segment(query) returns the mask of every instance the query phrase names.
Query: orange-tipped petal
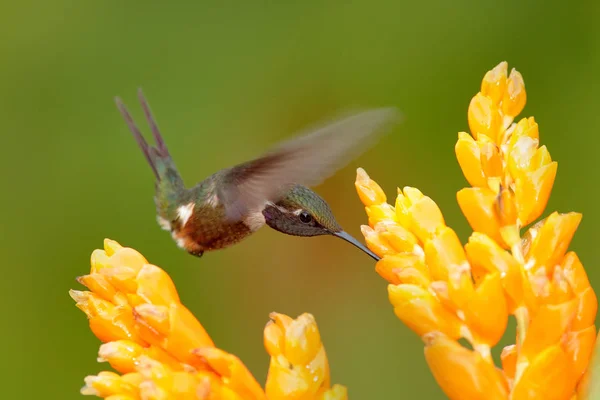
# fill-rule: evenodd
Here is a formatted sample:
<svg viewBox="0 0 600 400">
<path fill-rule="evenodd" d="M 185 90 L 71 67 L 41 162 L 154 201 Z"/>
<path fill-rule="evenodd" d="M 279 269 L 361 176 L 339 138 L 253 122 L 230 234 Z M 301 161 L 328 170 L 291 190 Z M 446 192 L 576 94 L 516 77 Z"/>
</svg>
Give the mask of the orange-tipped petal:
<svg viewBox="0 0 600 400">
<path fill-rule="evenodd" d="M 180 301 L 176 288 L 172 280 L 166 272 L 160 268 L 150 264 L 146 264 L 141 269 L 136 278 L 138 288 L 136 294 L 148 303 L 156 305 L 169 305 L 172 303 L 179 303 Z"/>
<path fill-rule="evenodd" d="M 472 136 L 464 132 L 460 132 L 458 135 L 458 140 L 455 146 L 455 151 L 458 162 L 465 177 L 471 186 L 483 187 L 488 183 L 484 173 L 481 165 L 480 152 L 480 148 L 477 142 L 473 138 Z"/>
<path fill-rule="evenodd" d="M 526 268 L 531 269 L 546 268 L 547 273 L 551 272 L 553 267 L 562 259 L 581 220 L 581 214 L 577 213 L 572 213 L 560 214 L 554 211 L 545 221 L 532 243 L 527 256 L 527 260 Z"/>
<path fill-rule="evenodd" d="M 437 235 L 426 241 L 424 246 L 426 262 L 430 270 L 432 279 L 447 281 L 449 276 L 449 271 L 453 271 L 466 268 L 469 272 L 469 266 L 466 260 L 466 256 L 462 245 L 457 235 L 451 228 L 444 227 L 439 230 Z"/>
<path fill-rule="evenodd" d="M 517 381 L 511 395 L 513 399 L 524 400 L 535 400 L 539 399 L 550 400 L 561 400 L 570 398 L 575 388 L 575 381 L 572 374 L 572 368 L 566 355 L 559 345 L 556 345 L 543 349 L 535 355 L 531 362 Z"/>
<path fill-rule="evenodd" d="M 433 331 L 439 331 L 444 333 L 454 339 L 458 339 L 460 336 L 461 321 L 453 314 L 443 307 L 435 297 L 427 290 L 415 285 L 407 284 L 401 284 L 399 285 L 388 285 L 388 293 L 390 302 L 394 307 L 394 311 L 398 318 L 402 320 L 406 325 L 420 336 Z"/>
<path fill-rule="evenodd" d="M 502 122 L 501 116 L 497 106 L 494 105 L 492 99 L 478 92 L 471 101 L 468 108 L 468 122 L 471 132 L 476 139 L 481 135 L 487 136 L 495 142 L 497 142 Z"/>
<path fill-rule="evenodd" d="M 506 400 L 508 396 L 507 384 L 502 377 L 501 373 L 490 363 L 482 358 L 480 354 L 465 348 L 455 341 L 438 332 L 432 332 L 423 338 L 426 344 L 425 349 L 425 357 L 434 377 L 446 395 L 452 400 L 473 400 L 477 399 L 496 400 Z"/>
<path fill-rule="evenodd" d="M 396 252 L 386 240 L 377 232 L 369 226 L 365 225 L 361 225 L 361 231 L 365 239 L 365 242 L 368 248 L 380 257 L 387 255 L 395 254 Z"/>
<path fill-rule="evenodd" d="M 486 275 L 475 290 L 475 293 L 467 304 L 463 309 L 467 326 L 476 332 L 478 339 L 489 346 L 494 346 L 502 337 L 507 325 L 508 319 L 508 311 L 499 273 L 498 272 Z"/>
<path fill-rule="evenodd" d="M 518 354 L 516 345 L 510 345 L 504 347 L 501 353 L 502 368 L 504 372 L 509 379 L 514 379 L 516 371 L 516 365 Z"/>
<path fill-rule="evenodd" d="M 496 203 L 498 196 L 494 192 L 487 188 L 464 188 L 457 193 L 457 199 L 460 207 L 467 220 L 474 231 L 486 234 L 496 242 L 506 248 L 500 232 L 500 226 L 496 211 Z"/>
<path fill-rule="evenodd" d="M 244 399 L 266 399 L 263 391 L 261 387 L 239 358 L 222 350 L 212 347 L 197 348 L 192 352 L 201 358 L 214 370 L 222 377 L 224 384 L 240 395 Z"/>
<path fill-rule="evenodd" d="M 394 255 L 389 255 L 382 258 L 376 265 L 376 272 L 390 283 L 394 284 L 405 283 L 416 283 L 415 278 L 419 283 L 421 287 L 428 287 L 430 280 L 430 275 L 427 266 L 424 264 L 422 256 L 408 253 L 401 253 Z M 404 274 L 404 277 L 409 279 L 411 282 L 401 279 L 401 275 L 410 269 L 410 274 Z"/>
<path fill-rule="evenodd" d="M 526 359 L 531 360 L 543 350 L 557 343 L 565 332 L 574 318 L 577 308 L 577 300 L 575 299 L 568 302 L 557 305 L 545 305 L 540 307 L 537 313 L 533 318 L 527 331 L 525 340 L 520 351 L 520 355 Z"/>
<path fill-rule="evenodd" d="M 506 90 L 507 80 L 507 66 L 509 65 L 504 60 L 491 70 L 486 73 L 482 81 L 481 88 L 481 93 L 490 98 L 495 105 L 498 105 L 502 99 Z"/>
<path fill-rule="evenodd" d="M 355 183 L 355 187 L 362 203 L 366 206 L 376 205 L 384 203 L 387 201 L 387 197 L 382 189 L 376 182 L 371 179 L 364 169 L 358 167 Z"/>
<path fill-rule="evenodd" d="M 575 332 L 569 332 L 566 337 L 565 351 L 573 367 L 572 372 L 575 379 L 579 379 L 583 374 L 588 366 L 592 353 L 596 337 L 596 329 L 595 325 L 592 325 L 583 330 Z"/>
<path fill-rule="evenodd" d="M 543 212 L 547 204 L 557 172 L 557 162 L 552 162 L 530 173 L 523 174 L 517 178 L 515 183 L 516 187 L 515 190 L 516 196 L 518 217 L 521 225 L 527 225 L 539 217 Z"/>
<path fill-rule="evenodd" d="M 521 74 L 513 68 L 508 78 L 505 93 L 502 102 L 502 110 L 504 114 L 509 116 L 514 117 L 521 113 L 526 103 L 527 97 L 523 78 Z"/>
</svg>

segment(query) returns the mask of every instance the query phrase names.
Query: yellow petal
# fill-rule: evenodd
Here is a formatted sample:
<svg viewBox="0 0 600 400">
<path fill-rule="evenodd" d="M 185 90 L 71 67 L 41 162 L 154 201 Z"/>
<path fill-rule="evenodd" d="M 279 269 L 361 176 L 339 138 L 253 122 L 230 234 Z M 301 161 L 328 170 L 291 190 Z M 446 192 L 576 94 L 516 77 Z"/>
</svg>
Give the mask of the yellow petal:
<svg viewBox="0 0 600 400">
<path fill-rule="evenodd" d="M 502 159 L 497 144 L 490 142 L 488 142 L 481 145 L 481 151 L 480 149 L 481 159 L 481 166 L 486 177 L 501 177 L 503 172 Z"/>
<path fill-rule="evenodd" d="M 465 216 L 473 230 L 487 235 L 499 244 L 506 248 L 500 232 L 500 227 L 496 212 L 496 207 L 497 195 L 488 188 L 464 188 L 457 193 L 457 199 L 462 212 Z"/>
<path fill-rule="evenodd" d="M 521 225 L 527 225 L 539 217 L 543 212 L 547 204 L 557 172 L 557 162 L 552 162 L 532 172 L 528 172 L 517 177 L 515 183 L 515 189 L 518 217 Z"/>
<path fill-rule="evenodd" d="M 310 314 L 304 313 L 292 322 L 286 330 L 285 337 L 285 353 L 286 357 L 291 363 L 305 365 L 309 363 L 316 355 L 322 346 L 320 336 L 314 317 Z"/>
<path fill-rule="evenodd" d="M 396 221 L 396 213 L 394 208 L 390 205 L 386 203 L 381 204 L 369 206 L 365 208 L 369 219 L 369 225 L 373 227 L 378 223 L 382 221 Z"/>
<path fill-rule="evenodd" d="M 516 383 L 512 393 L 512 399 L 519 400 L 535 400 L 539 399 L 550 400 L 559 400 L 568 399 L 575 389 L 575 382 L 571 373 L 571 366 L 567 357 L 558 344 L 544 349 L 535 355 L 530 365 L 526 368 L 521 376 Z"/>
<path fill-rule="evenodd" d="M 426 241 L 424 246 L 426 261 L 431 273 L 432 280 L 439 280 L 448 281 L 449 271 L 465 268 L 469 271 L 469 266 L 466 260 L 466 255 L 458 237 L 452 229 L 447 227 L 442 227 L 439 231 L 437 235 Z"/>
<path fill-rule="evenodd" d="M 478 92 L 471 101 L 468 108 L 468 122 L 471 132 L 476 139 L 481 135 L 485 135 L 487 136 L 497 143 L 502 121 L 502 119 L 497 106 L 494 105 L 492 99 Z"/>
<path fill-rule="evenodd" d="M 412 253 L 418 245 L 418 239 L 408 230 L 397 224 L 386 224 L 384 229 L 382 229 L 381 235 L 396 252 L 403 252 Z M 378 231 L 378 226 L 376 226 L 374 230 Z"/>
<path fill-rule="evenodd" d="M 446 225 L 441 211 L 435 202 L 430 198 L 424 195 L 415 188 L 405 187 L 403 191 L 399 191 L 396 203 L 396 209 L 397 219 L 401 225 L 408 229 L 422 242 L 431 237 L 440 229 Z"/>
<path fill-rule="evenodd" d="M 503 97 L 506 89 L 507 81 L 507 62 L 503 61 L 491 70 L 486 73 L 483 79 L 481 87 L 481 93 L 490 98 L 495 105 L 499 104 Z"/>
<path fill-rule="evenodd" d="M 141 269 L 136 278 L 137 284 L 137 290 L 136 294 L 148 303 L 156 305 L 169 305 L 172 303 L 179 303 L 180 301 L 176 288 L 172 280 L 166 272 L 160 268 L 150 264 L 146 264 Z"/>
<path fill-rule="evenodd" d="M 564 255 L 579 224 L 581 220 L 581 214 L 577 213 L 560 214 L 554 211 L 545 221 L 532 243 L 527 256 L 527 263 L 526 268 L 534 270 L 545 267 L 547 272 L 550 273 L 554 265 L 558 264 Z"/>
<path fill-rule="evenodd" d="M 365 242 L 368 248 L 380 257 L 387 255 L 395 254 L 396 252 L 391 246 L 385 239 L 385 238 L 369 226 L 365 225 L 361 225 L 361 231 L 365 239 Z"/>
<path fill-rule="evenodd" d="M 574 292 L 577 293 L 581 293 L 591 287 L 588 277 L 582 264 L 575 252 L 568 252 L 562 260 L 561 265 L 565 276 Z"/>
<path fill-rule="evenodd" d="M 521 74 L 513 68 L 508 78 L 506 89 L 506 91 L 502 100 L 502 110 L 504 114 L 509 116 L 514 117 L 521 113 L 526 103 L 527 97 L 523 78 Z"/>
<path fill-rule="evenodd" d="M 333 386 L 333 387 L 322 392 L 317 396 L 317 400 L 348 400 L 348 396 L 346 387 L 337 384 Z"/>
<path fill-rule="evenodd" d="M 478 399 L 495 400 L 506 400 L 508 396 L 507 385 L 499 371 L 490 363 L 484 360 L 477 352 L 466 349 L 455 341 L 438 332 L 432 332 L 423 338 L 426 344 L 425 349 L 425 357 L 434 377 L 446 395 L 452 400 L 474 400 Z"/>
<path fill-rule="evenodd" d="M 134 342 L 127 340 L 119 340 L 106 343 L 100 346 L 99 353 L 99 360 L 108 361 L 114 369 L 122 373 L 134 372 L 137 359 L 144 351 L 144 347 Z"/>
<path fill-rule="evenodd" d="M 409 269 L 413 270 L 417 272 L 411 271 L 409 276 L 417 278 L 422 283 L 422 287 L 427 287 L 430 280 L 430 276 L 427 266 L 424 264 L 421 256 L 414 254 L 400 253 L 402 254 L 389 255 L 382 258 L 376 265 L 376 272 L 390 283 L 396 284 L 403 283 L 410 283 L 400 279 L 400 274 Z M 420 275 L 416 277 L 415 273 Z"/>
<path fill-rule="evenodd" d="M 264 330 L 263 337 L 264 345 L 269 355 L 274 356 L 278 355 L 283 354 L 285 343 L 285 338 L 283 330 L 271 319 L 266 325 Z"/>
<path fill-rule="evenodd" d="M 465 320 L 468 326 L 477 333 L 477 337 L 484 343 L 490 346 L 494 346 L 502 337 L 506 328 L 508 320 L 508 310 L 501 283 L 500 274 L 498 272 L 486 275 L 476 289 L 474 294 L 463 309 L 465 316 Z"/>
<path fill-rule="evenodd" d="M 545 305 L 540 307 L 537 313 L 532 319 L 520 352 L 521 356 L 531 360 L 538 354 L 548 347 L 558 343 L 560 339 L 572 321 L 575 315 L 577 304 L 575 299 L 568 302 L 557 305 Z"/>
<path fill-rule="evenodd" d="M 589 327 L 595 320 L 598 307 L 598 301 L 594 291 L 590 286 L 589 288 L 577 295 L 578 304 L 577 309 L 571 330 L 580 330 Z"/>
<path fill-rule="evenodd" d="M 592 353 L 596 337 L 596 329 L 595 325 L 592 325 L 581 331 L 567 333 L 565 343 L 565 352 L 571 363 L 572 367 L 572 374 L 575 379 L 579 380 L 588 366 Z"/>
<path fill-rule="evenodd" d="M 240 395 L 244 399 L 266 399 L 263 391 L 261 387 L 244 364 L 240 361 L 238 357 L 213 347 L 206 347 L 193 350 L 194 354 L 204 359 L 208 364 L 214 370 L 222 377 L 224 384 Z"/>
<path fill-rule="evenodd" d="M 104 371 L 95 376 L 87 376 L 85 379 L 85 386 L 81 390 L 81 394 L 94 395 L 101 397 L 107 397 L 111 395 L 122 394 L 137 397 L 138 389 L 133 385 L 125 380 L 115 372 Z"/>
<path fill-rule="evenodd" d="M 365 206 L 378 205 L 386 202 L 387 198 L 383 190 L 376 182 L 371 179 L 364 169 L 358 167 L 355 183 L 355 187 L 361 201 Z"/>
<path fill-rule="evenodd" d="M 455 146 L 455 151 L 458 162 L 465 177 L 471 186 L 477 186 L 482 187 L 486 185 L 487 181 L 481 165 L 480 152 L 479 146 L 472 136 L 464 132 L 460 132 L 458 135 L 458 140 Z"/>
<path fill-rule="evenodd" d="M 501 353 L 501 357 L 502 367 L 504 372 L 509 379 L 514 379 L 516 371 L 516 365 L 518 354 L 516 345 L 510 345 L 504 347 Z"/>
<path fill-rule="evenodd" d="M 435 331 L 439 331 L 444 333 L 450 337 L 456 339 L 460 338 L 460 333 L 461 321 L 453 314 L 443 307 L 429 291 L 418 286 L 407 284 L 402 284 L 398 285 L 388 285 L 388 293 L 390 302 L 394 307 L 394 311 L 398 318 L 402 320 L 406 325 L 420 336 L 427 333 Z"/>
</svg>

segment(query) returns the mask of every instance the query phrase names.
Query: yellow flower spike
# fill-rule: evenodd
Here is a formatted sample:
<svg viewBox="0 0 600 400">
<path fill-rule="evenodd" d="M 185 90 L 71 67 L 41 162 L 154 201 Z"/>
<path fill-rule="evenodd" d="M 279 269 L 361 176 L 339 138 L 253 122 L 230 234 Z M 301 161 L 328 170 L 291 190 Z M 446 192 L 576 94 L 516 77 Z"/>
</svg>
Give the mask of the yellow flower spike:
<svg viewBox="0 0 600 400">
<path fill-rule="evenodd" d="M 244 399 L 266 399 L 263 390 L 246 367 L 237 357 L 222 350 L 212 347 L 206 347 L 193 350 L 194 355 L 201 357 L 218 375 L 220 375 L 224 385 L 230 388 Z"/>
<path fill-rule="evenodd" d="M 362 203 L 366 206 L 378 205 L 386 202 L 387 198 L 381 187 L 371 179 L 364 169 L 358 167 L 355 183 L 355 187 Z"/>
<path fill-rule="evenodd" d="M 137 397 L 138 391 L 137 387 L 128 382 L 121 376 L 113 372 L 104 371 L 95 376 L 87 376 L 85 379 L 85 385 L 81 390 L 81 394 L 86 395 L 93 395 L 104 398 L 113 395 L 122 394 Z"/>
<path fill-rule="evenodd" d="M 593 350 L 596 338 L 596 329 L 595 325 L 592 325 L 583 330 L 575 332 L 569 332 L 566 336 L 565 352 L 572 365 L 572 373 L 575 379 L 580 379 L 584 373 L 589 363 Z"/>
<path fill-rule="evenodd" d="M 511 394 L 513 399 L 524 400 L 534 400 L 538 399 L 551 400 L 561 400 L 570 398 L 575 388 L 575 381 L 572 375 L 572 368 L 566 355 L 559 345 L 555 345 L 542 350 L 539 354 L 535 355 L 532 361 L 520 377 L 516 382 Z"/>
<path fill-rule="evenodd" d="M 431 239 L 426 241 L 424 246 L 425 254 L 425 258 L 433 280 L 437 280 L 448 281 L 449 277 L 449 271 L 466 267 L 468 273 L 469 269 L 464 250 L 457 235 L 451 228 L 444 227 Z"/>
<path fill-rule="evenodd" d="M 498 197 L 496 193 L 487 188 L 464 188 L 457 193 L 457 199 L 460 207 L 467 220 L 474 231 L 485 234 L 499 244 L 504 248 L 508 248 L 501 237 L 499 221 L 497 217 L 495 205 Z"/>
<path fill-rule="evenodd" d="M 370 226 L 364 225 L 361 226 L 361 231 L 365 239 L 366 244 L 368 248 L 380 257 L 390 254 L 395 254 L 394 250 L 384 238 L 373 229 Z"/>
<path fill-rule="evenodd" d="M 474 140 L 472 136 L 464 132 L 460 132 L 458 135 L 458 140 L 455 146 L 455 153 L 463 174 L 471 186 L 478 187 L 483 187 L 487 185 L 487 180 L 481 165 L 481 156 L 479 144 Z"/>
<path fill-rule="evenodd" d="M 402 253 L 383 257 L 380 261 L 377 262 L 375 269 L 378 274 L 391 284 L 408 283 L 400 279 L 400 274 L 408 269 L 414 272 L 420 276 L 419 280 L 426 284 L 421 287 L 427 287 L 430 280 L 430 275 L 427 266 L 424 264 L 421 256 L 415 254 L 406 253 Z M 412 277 L 414 274 L 410 273 Z"/>
<path fill-rule="evenodd" d="M 504 96 L 507 84 L 507 72 L 508 64 L 504 60 L 491 70 L 486 73 L 482 81 L 481 88 L 481 93 L 491 99 L 494 104 L 498 105 Z"/>
<path fill-rule="evenodd" d="M 505 93 L 502 100 L 502 112 L 508 116 L 514 117 L 520 114 L 524 107 L 527 99 L 524 81 L 521 74 L 513 68 L 508 78 Z"/>
<path fill-rule="evenodd" d="M 508 322 L 508 310 L 501 282 L 500 274 L 497 272 L 488 275 L 480 282 L 471 298 L 466 305 L 462 308 L 465 314 L 465 320 L 470 329 L 476 331 L 478 339 L 490 347 L 496 345 L 503 335 Z"/>
<path fill-rule="evenodd" d="M 520 356 L 527 360 L 531 360 L 544 349 L 559 342 L 559 341 L 573 320 L 577 309 L 577 299 L 570 300 L 572 301 L 557 305 L 545 305 L 540 307 L 530 323 L 525 340 L 520 351 Z"/>
<path fill-rule="evenodd" d="M 508 400 L 508 387 L 501 374 L 493 365 L 488 362 L 477 352 L 466 349 L 458 343 L 439 332 L 433 332 L 424 336 L 425 346 L 425 358 L 434 377 L 446 395 L 452 400 L 474 400 L 478 399 L 495 400 Z"/>
<path fill-rule="evenodd" d="M 402 226 L 395 224 L 388 224 L 384 226 L 386 230 L 382 232 L 381 235 L 395 251 L 403 253 L 410 253 L 421 250 L 416 236 Z M 376 231 L 379 226 L 379 225 L 374 227 Z"/>
<path fill-rule="evenodd" d="M 515 184 L 515 190 L 518 207 L 518 215 L 519 221 L 522 226 L 529 224 L 540 216 L 543 212 L 547 204 L 557 172 L 557 162 L 552 162 L 527 175 L 517 178 Z"/>
<path fill-rule="evenodd" d="M 468 122 L 471 132 L 475 139 L 478 139 L 480 135 L 485 135 L 487 136 L 497 143 L 499 131 L 502 124 L 502 118 L 497 106 L 494 105 L 492 99 L 480 93 L 474 96 L 469 105 L 468 112 Z"/>
<path fill-rule="evenodd" d="M 554 265 L 558 264 L 564 255 L 581 220 L 581 214 L 577 213 L 572 213 L 560 214 L 554 211 L 545 221 L 532 243 L 527 256 L 526 265 L 527 269 L 536 269 L 546 267 L 547 273 L 550 273 Z"/>
<path fill-rule="evenodd" d="M 462 323 L 456 316 L 439 303 L 439 301 L 427 290 L 415 285 L 407 284 L 402 284 L 398 285 L 388 285 L 389 302 L 394 306 L 394 311 L 397 317 L 401 320 L 412 330 L 420 336 L 435 331 L 439 331 L 454 339 L 458 339 L 461 335 L 460 331 Z"/>
<path fill-rule="evenodd" d="M 510 379 L 514 379 L 516 372 L 516 365 L 518 354 L 516 345 L 510 345 L 504 347 L 501 353 L 501 358 L 502 368 L 506 376 Z"/>
</svg>

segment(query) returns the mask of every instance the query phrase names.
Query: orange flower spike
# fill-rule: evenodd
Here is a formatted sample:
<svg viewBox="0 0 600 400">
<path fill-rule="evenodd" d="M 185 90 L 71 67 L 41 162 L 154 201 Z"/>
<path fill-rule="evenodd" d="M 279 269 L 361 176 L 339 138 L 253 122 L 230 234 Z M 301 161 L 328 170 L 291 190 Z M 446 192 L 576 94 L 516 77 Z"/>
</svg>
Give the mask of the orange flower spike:
<svg viewBox="0 0 600 400">
<path fill-rule="evenodd" d="M 537 235 L 533 240 L 526 259 L 526 269 L 535 271 L 536 269 L 545 267 L 547 274 L 551 273 L 553 266 L 560 262 L 565 253 L 578 226 L 581 220 L 581 214 L 577 213 L 572 213 L 560 214 L 555 212 L 546 218 Z"/>
<path fill-rule="evenodd" d="M 371 180 L 369 176 L 364 169 L 358 167 L 355 183 L 355 187 L 362 203 L 367 207 L 386 203 L 387 199 L 385 193 L 379 185 L 375 181 Z"/>
<path fill-rule="evenodd" d="M 243 399 L 266 399 L 265 395 L 261 387 L 246 367 L 239 358 L 215 347 L 205 347 L 193 350 L 193 354 L 200 357 L 220 376 L 224 386 L 228 387 Z"/>
<path fill-rule="evenodd" d="M 425 358 L 434 377 L 446 395 L 452 400 L 474 400 L 478 399 L 499 400 L 508 400 L 508 390 L 507 383 L 503 378 L 501 373 L 490 363 L 483 359 L 479 353 L 465 348 L 458 343 L 439 332 L 433 332 L 424 336 L 425 346 Z"/>
<path fill-rule="evenodd" d="M 138 390 L 137 385 L 130 382 L 123 376 L 121 376 L 113 372 L 104 371 L 95 376 L 87 376 L 85 379 L 85 385 L 81 390 L 81 394 L 86 395 L 92 395 L 104 398 L 114 395 L 126 395 L 138 398 Z M 139 381 L 139 376 L 135 373 L 136 381 Z"/>
<path fill-rule="evenodd" d="M 535 355 L 528 367 L 524 370 L 521 376 L 516 380 L 515 385 L 511 394 L 513 399 L 531 399 L 558 400 L 569 399 L 575 389 L 575 380 L 572 374 L 572 368 L 567 356 L 558 344 L 544 349 Z"/>
<path fill-rule="evenodd" d="M 500 129 L 502 124 L 502 118 L 497 106 L 493 103 L 492 99 L 480 93 L 479 93 L 473 97 L 468 108 L 468 122 L 471 132 L 475 139 L 477 139 L 482 135 L 488 136 L 492 140 L 497 143 Z"/>
<path fill-rule="evenodd" d="M 513 68 L 508 78 L 505 92 L 502 101 L 502 112 L 506 115 L 512 117 L 519 115 L 525 106 L 527 98 L 524 81 L 522 75 L 517 70 Z"/>
<path fill-rule="evenodd" d="M 502 99 L 505 93 L 507 84 L 507 69 L 508 65 L 506 61 L 503 61 L 491 70 L 486 73 L 482 81 L 481 88 L 481 93 L 491 99 L 494 104 L 498 105 Z"/>
<path fill-rule="evenodd" d="M 476 187 L 483 187 L 487 185 L 487 180 L 481 165 L 480 145 L 474 140 L 472 136 L 464 132 L 460 132 L 458 135 L 458 140 L 455 146 L 455 153 L 463 174 L 471 186 Z"/>
<path fill-rule="evenodd" d="M 461 331 L 462 322 L 452 313 L 441 304 L 428 290 L 412 284 L 401 284 L 399 285 L 388 285 L 388 294 L 390 303 L 394 306 L 394 311 L 397 317 L 401 320 L 411 329 L 420 336 L 435 331 L 440 331 L 454 339 L 458 339 L 461 335 Z"/>
<path fill-rule="evenodd" d="M 214 343 L 201 324 L 191 313 L 186 307 L 179 303 L 172 303 L 169 307 L 165 306 L 157 306 L 150 304 L 144 304 L 135 308 L 136 321 L 140 324 L 140 333 L 143 338 L 150 343 L 158 345 L 181 362 L 191 363 L 196 359 L 191 353 L 192 349 L 204 347 L 214 347 Z"/>
</svg>

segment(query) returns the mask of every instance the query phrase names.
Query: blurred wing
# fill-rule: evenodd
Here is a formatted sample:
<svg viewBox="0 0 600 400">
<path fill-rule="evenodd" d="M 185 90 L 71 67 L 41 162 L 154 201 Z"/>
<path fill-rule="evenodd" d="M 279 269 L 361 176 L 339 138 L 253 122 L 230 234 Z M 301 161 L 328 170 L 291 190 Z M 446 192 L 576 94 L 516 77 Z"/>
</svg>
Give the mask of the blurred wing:
<svg viewBox="0 0 600 400">
<path fill-rule="evenodd" d="M 227 217 L 233 221 L 239 220 L 250 212 L 262 208 L 267 201 L 277 202 L 292 185 L 314 186 L 320 183 L 361 153 L 367 150 L 379 135 L 389 130 L 393 124 L 399 122 L 400 114 L 395 108 L 384 108 L 365 111 L 342 118 L 324 126 L 308 131 L 294 139 L 283 143 L 261 157 L 228 169 L 219 190 L 218 196 L 225 209 Z"/>
</svg>

